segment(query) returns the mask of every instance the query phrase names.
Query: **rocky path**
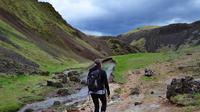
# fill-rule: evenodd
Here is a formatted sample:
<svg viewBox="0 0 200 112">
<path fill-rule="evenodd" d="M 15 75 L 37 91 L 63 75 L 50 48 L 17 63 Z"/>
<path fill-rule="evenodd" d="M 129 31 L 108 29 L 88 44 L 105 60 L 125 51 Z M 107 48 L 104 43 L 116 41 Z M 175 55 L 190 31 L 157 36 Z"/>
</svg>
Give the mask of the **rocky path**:
<svg viewBox="0 0 200 112">
<path fill-rule="evenodd" d="M 44 101 L 37 102 L 30 104 L 25 105 L 23 108 L 18 111 L 19 112 L 27 112 L 31 111 L 38 112 L 39 111 L 43 112 L 47 112 L 62 111 L 62 109 L 60 110 L 54 109 L 54 107 L 56 107 L 56 105 L 63 107 L 61 106 L 69 107 L 75 105 L 79 105 L 77 104 L 82 103 L 86 101 L 87 101 L 88 94 L 88 90 L 87 87 L 82 85 L 82 89 L 81 87 L 78 92 L 76 92 L 70 95 L 64 96 L 59 96 L 46 98 Z M 109 61 L 104 63 L 103 62 L 103 66 L 108 75 L 108 77 L 109 79 L 111 75 L 114 67 L 115 65 L 115 63 L 111 61 Z M 85 82 L 87 74 L 88 74 L 88 70 L 87 70 L 82 73 L 80 78 L 81 82 Z M 53 82 L 47 81 L 47 86 L 49 82 L 50 83 L 55 83 L 57 86 L 57 83 Z M 47 109 L 49 108 L 53 108 L 53 109 Z M 66 72 L 67 74 L 70 72 Z M 59 85 L 61 84 L 59 83 L 58 83 Z"/>
<path fill-rule="evenodd" d="M 155 64 L 148 67 L 150 69 L 155 72 L 155 76 L 153 76 L 149 79 L 144 78 L 144 69 L 129 71 L 127 74 L 127 82 L 121 85 L 115 84 L 111 84 L 112 91 L 112 95 L 111 95 L 113 99 L 108 103 L 108 112 L 188 112 L 188 108 L 191 108 L 189 107 L 179 107 L 170 103 L 169 102 L 166 98 L 167 85 L 170 84 L 172 79 L 174 78 L 178 78 L 193 74 L 190 70 L 186 70 L 189 68 L 186 66 L 191 66 L 192 63 L 198 59 L 199 59 L 199 53 L 195 53 L 197 54 L 189 55 L 185 55 L 178 59 L 172 61 L 159 64 Z M 87 102 L 83 108 L 85 109 L 80 112 L 92 112 L 92 108 L 93 106 L 92 102 Z M 194 112 L 200 112 L 200 110 L 197 109 L 193 109 Z M 115 91 L 118 90 L 118 92 Z"/>
</svg>

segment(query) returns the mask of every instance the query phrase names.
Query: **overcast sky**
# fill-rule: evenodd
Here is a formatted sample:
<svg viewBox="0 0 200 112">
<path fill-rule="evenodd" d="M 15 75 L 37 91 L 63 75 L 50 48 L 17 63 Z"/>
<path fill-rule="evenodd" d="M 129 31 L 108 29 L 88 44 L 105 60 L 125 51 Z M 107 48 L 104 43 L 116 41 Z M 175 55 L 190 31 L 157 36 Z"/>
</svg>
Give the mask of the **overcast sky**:
<svg viewBox="0 0 200 112">
<path fill-rule="evenodd" d="M 54 7 L 63 17 L 66 21 L 74 27 L 88 34 L 97 35 L 117 35 L 123 33 L 140 26 L 153 25 L 163 25 L 180 22 L 185 22 L 190 23 L 200 19 L 200 0 L 38 0 L 41 1 L 45 1 L 51 3 Z"/>
</svg>

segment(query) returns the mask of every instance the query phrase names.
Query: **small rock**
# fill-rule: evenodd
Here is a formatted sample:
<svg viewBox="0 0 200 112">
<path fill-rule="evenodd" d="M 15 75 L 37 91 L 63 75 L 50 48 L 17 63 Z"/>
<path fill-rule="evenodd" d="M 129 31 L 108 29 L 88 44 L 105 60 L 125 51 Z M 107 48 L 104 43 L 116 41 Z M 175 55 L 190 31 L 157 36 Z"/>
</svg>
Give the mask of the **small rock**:
<svg viewBox="0 0 200 112">
<path fill-rule="evenodd" d="M 81 108 L 82 111 L 85 111 L 85 108 Z"/>
<path fill-rule="evenodd" d="M 76 109 L 71 109 L 67 110 L 67 112 L 80 112 L 80 110 Z"/>
<path fill-rule="evenodd" d="M 81 84 L 83 85 L 87 85 L 87 81 L 85 80 L 81 80 Z"/>
<path fill-rule="evenodd" d="M 120 96 L 116 94 L 112 96 L 111 99 L 113 100 L 117 100 L 121 97 Z"/>
<path fill-rule="evenodd" d="M 151 94 L 154 94 L 154 91 L 151 91 Z"/>
<path fill-rule="evenodd" d="M 59 101 L 55 101 L 53 105 L 60 105 L 62 103 Z"/>
<path fill-rule="evenodd" d="M 62 96 L 65 96 L 70 94 L 68 89 L 59 89 L 57 93 L 58 94 Z"/>
<path fill-rule="evenodd" d="M 134 104 L 135 106 L 140 105 L 143 103 L 141 102 L 135 102 Z"/>
<path fill-rule="evenodd" d="M 79 75 L 78 71 L 72 71 L 68 72 L 68 77 L 77 76 Z"/>
<path fill-rule="evenodd" d="M 66 84 L 68 81 L 69 80 L 68 77 L 63 77 L 62 79 L 62 83 Z"/>
<path fill-rule="evenodd" d="M 80 82 L 80 79 L 76 76 L 72 76 L 71 78 L 70 76 L 70 81 L 79 82 Z"/>
<path fill-rule="evenodd" d="M 60 73 L 55 75 L 59 76 L 57 77 L 60 79 L 66 76 L 62 73 Z"/>
<path fill-rule="evenodd" d="M 192 53 L 186 53 L 186 55 L 192 55 Z"/>
<path fill-rule="evenodd" d="M 150 77 L 154 75 L 155 75 L 154 71 L 153 71 L 149 69 L 145 69 L 145 71 L 144 75 Z"/>
<path fill-rule="evenodd" d="M 138 87 L 134 87 L 136 88 L 131 88 L 130 96 L 131 95 L 139 95 L 140 93 L 140 91 Z"/>
<path fill-rule="evenodd" d="M 179 66 L 178 69 L 181 70 L 185 69 L 187 67 L 183 66 Z"/>
<path fill-rule="evenodd" d="M 137 74 L 141 74 L 142 73 L 138 70 L 137 70 L 133 73 Z"/>
<path fill-rule="evenodd" d="M 46 71 L 45 72 L 41 72 L 41 75 L 44 76 L 49 76 L 50 72 Z"/>
<path fill-rule="evenodd" d="M 33 112 L 34 110 L 29 108 L 24 111 L 25 112 Z"/>
<path fill-rule="evenodd" d="M 47 86 L 57 87 L 58 88 L 62 88 L 63 86 L 61 82 L 56 82 L 49 80 L 47 82 Z"/>
</svg>

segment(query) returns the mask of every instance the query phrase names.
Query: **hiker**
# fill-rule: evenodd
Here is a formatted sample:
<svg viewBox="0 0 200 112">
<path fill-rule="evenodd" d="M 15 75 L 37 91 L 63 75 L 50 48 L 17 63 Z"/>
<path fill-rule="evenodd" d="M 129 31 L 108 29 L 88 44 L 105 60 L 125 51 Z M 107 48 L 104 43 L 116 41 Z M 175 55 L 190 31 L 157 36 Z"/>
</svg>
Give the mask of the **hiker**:
<svg viewBox="0 0 200 112">
<path fill-rule="evenodd" d="M 102 71 L 101 65 L 101 61 L 98 59 L 97 59 L 94 61 L 95 65 L 94 67 L 90 69 L 88 74 L 87 81 L 89 93 L 91 95 L 95 108 L 94 112 L 99 112 L 99 98 L 102 104 L 101 108 L 101 112 L 105 112 L 106 111 L 107 103 L 107 97 L 106 97 L 107 95 L 109 99 L 110 97 L 110 93 L 108 81 L 106 72 L 103 69 Z"/>
</svg>

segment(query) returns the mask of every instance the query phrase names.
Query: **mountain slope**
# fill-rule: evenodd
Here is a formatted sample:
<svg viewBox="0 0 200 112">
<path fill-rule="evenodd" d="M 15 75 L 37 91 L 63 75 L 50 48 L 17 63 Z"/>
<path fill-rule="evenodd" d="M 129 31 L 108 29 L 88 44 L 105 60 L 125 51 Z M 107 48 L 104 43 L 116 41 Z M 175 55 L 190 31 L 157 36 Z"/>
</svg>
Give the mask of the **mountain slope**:
<svg viewBox="0 0 200 112">
<path fill-rule="evenodd" d="M 149 52 L 153 52 L 171 50 L 175 50 L 184 47 L 192 46 L 195 45 L 200 44 L 200 21 L 199 21 L 189 24 L 182 24 L 184 23 L 178 24 L 173 24 L 157 28 L 156 28 L 134 32 L 127 34 L 118 36 L 119 39 L 125 42 L 130 45 L 137 47 L 141 51 L 145 52 L 145 51 Z"/>
<path fill-rule="evenodd" d="M 12 52 L 17 55 L 39 65 L 41 69 L 47 70 L 51 70 L 51 66 L 68 66 L 75 63 L 88 60 L 92 60 L 103 56 L 100 52 L 95 49 L 89 44 L 84 41 L 83 38 L 88 38 L 86 35 L 77 30 L 73 28 L 64 20 L 62 18 L 54 9 L 49 3 L 39 2 L 36 0 L 1 0 L 0 3 L 0 45 L 2 49 L 3 47 L 2 54 L 4 54 L 4 51 L 8 52 Z M 20 63 L 24 68 L 25 64 L 20 62 L 16 60 L 13 62 Z M 1 55 L 1 58 L 8 60 L 5 56 Z M 10 60 L 14 60 L 13 58 Z"/>
</svg>

